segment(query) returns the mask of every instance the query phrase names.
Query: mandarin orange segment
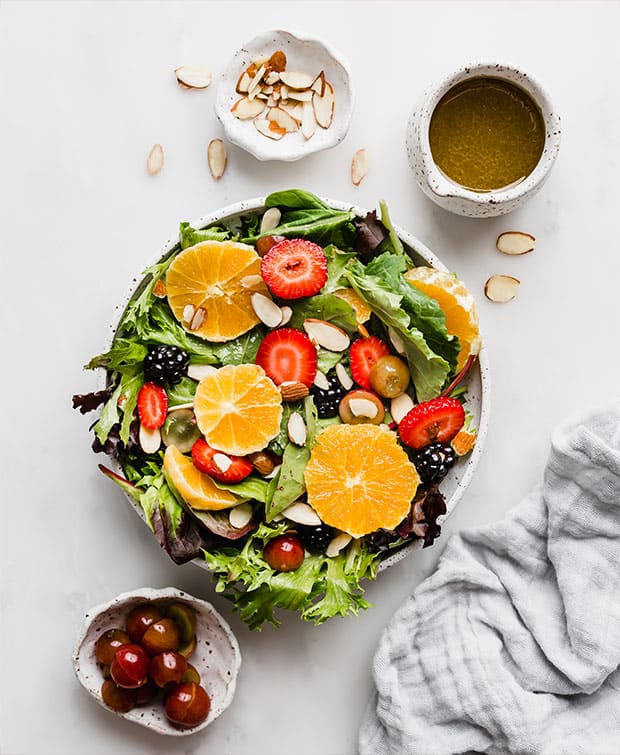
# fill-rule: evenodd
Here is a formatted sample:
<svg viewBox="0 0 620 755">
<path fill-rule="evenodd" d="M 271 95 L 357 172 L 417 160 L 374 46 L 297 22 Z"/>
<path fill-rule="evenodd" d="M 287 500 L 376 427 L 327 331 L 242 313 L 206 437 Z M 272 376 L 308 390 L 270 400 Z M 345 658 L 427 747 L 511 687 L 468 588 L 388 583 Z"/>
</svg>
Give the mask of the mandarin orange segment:
<svg viewBox="0 0 620 755">
<path fill-rule="evenodd" d="M 463 368 L 469 356 L 478 354 L 481 346 L 481 340 L 476 309 L 475 300 L 463 283 L 448 272 L 437 270 L 433 268 L 421 266 L 412 269 L 404 274 L 409 283 L 437 301 L 446 317 L 446 326 L 448 333 L 457 337 L 461 345 L 457 366 L 457 372 Z"/>
<path fill-rule="evenodd" d="M 225 453 L 241 456 L 261 450 L 279 433 L 282 414 L 282 400 L 280 392 L 261 367 L 254 364 L 227 365 L 202 379 L 198 385 L 194 401 L 194 410 L 198 426 L 210 446 Z"/>
<path fill-rule="evenodd" d="M 370 424 L 348 425 L 330 425 L 319 435 L 305 470 L 305 480 L 309 502 L 323 522 L 357 538 L 381 528 L 393 529 L 406 517 L 420 481 L 416 470 L 393 433 L 385 428 Z"/>
<path fill-rule="evenodd" d="M 334 291 L 334 295 L 349 303 L 355 312 L 356 319 L 358 324 L 362 324 L 368 321 L 372 313 L 371 309 L 361 297 L 357 293 L 353 288 L 344 288 Z"/>
<path fill-rule="evenodd" d="M 234 339 L 251 329 L 259 322 L 251 303 L 251 295 L 256 292 L 268 295 L 267 289 L 260 275 L 260 258 L 253 247 L 233 242 L 205 241 L 184 250 L 172 262 L 167 272 L 165 284 L 169 304 L 176 318 L 188 332 L 214 342 L 222 342 Z M 204 311 L 195 319 L 192 327 L 192 315 L 200 309 Z"/>
<path fill-rule="evenodd" d="M 180 495 L 190 507 L 199 510 L 218 510 L 230 508 L 237 505 L 240 499 L 231 492 L 218 489 L 210 477 L 197 469 L 190 458 L 184 455 L 174 446 L 168 446 L 165 452 L 163 466 L 166 476 Z"/>
</svg>

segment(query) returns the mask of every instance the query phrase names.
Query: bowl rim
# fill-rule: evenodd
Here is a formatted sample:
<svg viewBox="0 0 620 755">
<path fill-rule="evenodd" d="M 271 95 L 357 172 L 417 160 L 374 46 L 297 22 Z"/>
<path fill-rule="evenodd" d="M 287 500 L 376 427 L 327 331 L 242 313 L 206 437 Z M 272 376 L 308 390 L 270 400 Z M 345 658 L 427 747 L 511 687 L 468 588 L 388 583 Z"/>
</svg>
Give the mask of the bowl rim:
<svg viewBox="0 0 620 755">
<path fill-rule="evenodd" d="M 321 37 L 308 33 L 282 29 L 274 29 L 261 32 L 245 43 L 235 51 L 219 77 L 214 106 L 215 113 L 222 126 L 229 141 L 248 152 L 261 161 L 271 161 L 292 162 L 311 154 L 335 147 L 346 137 L 350 126 L 355 100 L 355 94 L 351 79 L 351 69 L 346 57 Z M 288 152 L 280 142 L 271 142 L 267 139 L 254 142 L 236 134 L 230 126 L 237 120 L 230 114 L 227 100 L 229 95 L 230 77 L 236 60 L 262 39 L 273 34 L 283 34 L 302 44 L 308 42 L 323 48 L 326 54 L 343 71 L 347 97 L 342 106 L 342 116 L 337 126 L 335 117 L 330 127 L 331 135 L 322 144 L 312 140 L 300 143 L 294 150 L 289 145 Z M 281 145 L 278 153 L 273 152 L 274 144 Z"/>
<path fill-rule="evenodd" d="M 490 377 L 488 356 L 483 338 L 483 345 L 472 369 L 478 368 L 481 389 L 480 400 L 480 411 L 476 443 L 465 465 L 462 477 L 457 481 L 455 490 L 446 502 L 447 511 L 437 519 L 438 524 L 443 524 L 453 511 L 463 496 L 472 479 L 481 457 L 490 419 Z M 200 229 L 217 222 L 247 213 L 264 209 L 267 196 L 259 196 L 230 204 L 201 216 L 190 223 L 193 228 Z M 432 266 L 445 272 L 450 271 L 441 260 L 422 242 L 415 236 L 398 225 L 394 224 L 394 229 L 399 238 Z M 143 274 L 133 280 L 122 302 L 116 305 L 114 313 L 119 313 L 108 326 L 108 334 L 103 343 L 104 351 L 110 348 L 122 315 L 144 278 Z M 416 550 L 423 547 L 423 541 L 418 539 L 404 546 L 381 560 L 378 570 L 379 573 L 396 564 Z M 365 217 L 369 211 L 359 206 L 318 195 L 332 209 L 343 211 L 353 211 L 357 217 Z M 150 260 L 145 268 L 157 263 L 173 251 L 179 243 L 178 234 L 167 240 L 155 257 Z M 98 388 L 104 389 L 108 370 L 102 367 L 97 369 L 99 373 Z M 146 522 L 143 510 L 130 496 L 126 496 L 135 512 Z M 206 561 L 195 558 L 189 562 L 209 572 Z M 110 465 L 118 472 L 122 472 L 122 467 L 116 459 L 108 457 Z"/>
</svg>

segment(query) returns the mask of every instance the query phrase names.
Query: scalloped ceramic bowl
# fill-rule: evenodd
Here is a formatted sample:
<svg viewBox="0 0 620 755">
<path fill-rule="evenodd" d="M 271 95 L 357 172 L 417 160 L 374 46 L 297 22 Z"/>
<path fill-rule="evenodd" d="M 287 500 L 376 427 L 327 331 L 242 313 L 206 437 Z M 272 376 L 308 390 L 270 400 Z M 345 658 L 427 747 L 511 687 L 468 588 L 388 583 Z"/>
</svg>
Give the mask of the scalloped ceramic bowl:
<svg viewBox="0 0 620 755">
<path fill-rule="evenodd" d="M 484 345 L 478 359 L 470 370 L 466 379 L 468 387 L 466 408 L 472 416 L 473 426 L 477 428 L 478 436 L 476 444 L 471 454 L 458 460 L 456 464 L 441 484 L 441 488 L 446 500 L 447 513 L 437 520 L 440 525 L 455 508 L 470 483 L 481 456 L 486 435 L 489 419 L 490 384 L 488 360 Z M 251 212 L 263 210 L 265 205 L 265 196 L 247 200 L 222 208 L 193 221 L 191 225 L 198 229 Z M 397 234 L 416 263 L 428 265 L 447 272 L 446 267 L 433 252 L 413 235 L 395 225 Z M 422 546 L 422 540 L 416 540 L 388 556 L 380 563 L 379 572 L 392 566 Z M 128 303 L 140 286 L 140 280 L 130 290 L 125 299 L 116 309 L 116 317 L 110 328 L 105 350 L 110 347 L 118 323 Z M 350 204 L 321 197 L 331 208 L 345 211 L 351 209 L 361 218 L 369 211 Z M 178 237 L 168 241 L 157 256 L 148 264 L 154 264 L 170 253 L 178 244 Z M 140 505 L 127 496 L 134 510 L 144 520 L 144 513 Z M 122 475 L 122 469 L 116 460 L 110 459 L 110 465 Z M 206 563 L 198 558 L 191 562 L 208 571 Z M 105 388 L 106 375 L 102 368 L 100 388 Z"/>
<path fill-rule="evenodd" d="M 315 152 L 333 147 L 342 141 L 348 132 L 354 103 L 354 98 L 348 65 L 340 54 L 320 39 L 309 35 L 280 30 L 272 30 L 258 35 L 238 50 L 220 78 L 216 97 L 215 112 L 223 126 L 228 140 L 247 151 L 259 160 L 295 161 Z M 235 90 L 240 75 L 255 59 L 267 56 L 280 49 L 285 52 L 288 62 L 287 69 L 309 72 L 324 71 L 326 79 L 334 88 L 335 101 L 333 121 L 327 130 L 319 127 L 309 141 L 299 132 L 286 134 L 281 140 L 275 141 L 259 133 L 251 120 L 241 121 L 231 113 L 231 106 L 241 97 Z"/>
<path fill-rule="evenodd" d="M 81 684 L 99 704 L 111 713 L 163 735 L 180 736 L 196 733 L 211 724 L 230 705 L 235 691 L 237 674 L 241 663 L 241 656 L 238 643 L 228 624 L 209 603 L 174 588 L 155 589 L 143 588 L 134 591 L 123 593 L 107 603 L 92 607 L 86 615 L 84 627 L 76 645 L 73 657 L 74 670 Z M 195 610 L 197 618 L 197 647 L 190 660 L 201 676 L 201 682 L 211 698 L 211 708 L 207 719 L 200 725 L 187 729 L 174 727 L 167 719 L 160 700 L 156 704 L 137 707 L 127 713 L 117 713 L 106 706 L 101 697 L 102 674 L 95 657 L 95 643 L 104 631 L 116 627 L 122 627 L 129 612 L 135 605 L 151 601 L 166 603 L 178 602 L 187 604 Z"/>
</svg>

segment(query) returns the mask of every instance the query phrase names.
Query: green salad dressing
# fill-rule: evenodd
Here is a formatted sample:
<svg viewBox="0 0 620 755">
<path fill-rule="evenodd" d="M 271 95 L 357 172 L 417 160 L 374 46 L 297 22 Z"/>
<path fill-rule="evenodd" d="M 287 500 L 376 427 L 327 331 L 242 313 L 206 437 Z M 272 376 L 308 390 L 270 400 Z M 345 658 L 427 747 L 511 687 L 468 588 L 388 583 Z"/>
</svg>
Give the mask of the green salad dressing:
<svg viewBox="0 0 620 755">
<path fill-rule="evenodd" d="M 521 88 L 502 79 L 490 77 L 476 77 L 465 81 L 450 89 L 437 104 L 431 119 L 429 131 L 430 147 L 434 161 L 449 178 L 464 187 L 478 191 L 490 191 L 520 182 L 534 170 L 542 154 L 545 141 L 545 128 L 541 113 L 532 98 Z"/>
</svg>

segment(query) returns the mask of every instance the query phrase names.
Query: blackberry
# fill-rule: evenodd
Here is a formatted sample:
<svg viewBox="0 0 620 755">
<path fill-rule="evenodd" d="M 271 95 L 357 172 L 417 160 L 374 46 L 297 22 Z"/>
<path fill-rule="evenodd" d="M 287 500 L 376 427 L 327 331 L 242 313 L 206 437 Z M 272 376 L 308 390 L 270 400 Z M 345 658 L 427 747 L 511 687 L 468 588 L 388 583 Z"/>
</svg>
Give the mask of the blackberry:
<svg viewBox="0 0 620 755">
<path fill-rule="evenodd" d="M 312 554 L 324 553 L 329 543 L 334 535 L 334 530 L 326 525 L 322 524 L 317 526 L 306 526 L 300 525 L 296 526 L 297 534 L 299 539 L 304 547 Z"/>
<path fill-rule="evenodd" d="M 333 372 L 326 376 L 330 386 L 327 390 L 318 388 L 315 384 L 311 386 L 310 391 L 317 409 L 318 417 L 322 419 L 331 418 L 337 416 L 340 402 L 347 392 L 340 382 L 336 374 Z"/>
<path fill-rule="evenodd" d="M 178 384 L 186 373 L 189 362 L 189 355 L 185 351 L 174 345 L 164 345 L 150 348 L 147 355 L 144 360 L 144 374 L 146 382 L 153 382 L 160 385 L 173 385 Z"/>
<path fill-rule="evenodd" d="M 423 484 L 437 484 L 443 480 L 456 461 L 456 453 L 450 444 L 438 442 L 435 442 L 423 448 L 413 455 L 412 460 Z"/>
</svg>

